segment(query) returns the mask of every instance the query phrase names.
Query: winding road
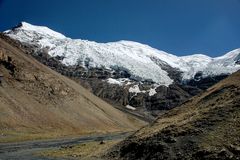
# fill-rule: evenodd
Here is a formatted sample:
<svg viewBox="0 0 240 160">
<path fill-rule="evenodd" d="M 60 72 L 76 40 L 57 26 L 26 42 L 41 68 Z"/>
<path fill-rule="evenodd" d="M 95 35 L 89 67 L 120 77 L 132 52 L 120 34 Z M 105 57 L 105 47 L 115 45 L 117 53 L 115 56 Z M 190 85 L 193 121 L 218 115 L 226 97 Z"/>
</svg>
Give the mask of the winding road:
<svg viewBox="0 0 240 160">
<path fill-rule="evenodd" d="M 53 158 L 41 157 L 35 154 L 38 152 L 43 151 L 50 149 L 59 148 L 62 146 L 73 145 L 74 145 L 88 142 L 106 140 L 115 140 L 122 139 L 130 135 L 132 133 L 130 132 L 122 132 L 124 133 L 119 133 L 99 135 L 94 135 L 84 136 L 76 138 L 66 138 L 50 140 L 40 140 L 30 141 L 15 143 L 0 143 L 0 160 L 61 160 L 58 158 Z"/>
</svg>

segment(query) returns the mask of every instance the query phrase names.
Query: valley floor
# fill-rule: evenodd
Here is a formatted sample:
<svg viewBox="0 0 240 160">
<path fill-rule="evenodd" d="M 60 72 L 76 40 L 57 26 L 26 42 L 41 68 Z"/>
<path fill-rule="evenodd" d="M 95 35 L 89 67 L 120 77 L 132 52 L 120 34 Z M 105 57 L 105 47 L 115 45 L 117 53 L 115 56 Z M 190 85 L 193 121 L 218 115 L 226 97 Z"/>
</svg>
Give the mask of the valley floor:
<svg viewBox="0 0 240 160">
<path fill-rule="evenodd" d="M 29 141 L 17 143 L 0 143 L 0 160 L 10 160 L 8 159 L 15 160 L 21 159 L 28 160 L 49 160 L 72 159 L 80 159 L 86 157 L 90 154 L 93 156 L 92 153 L 98 150 L 99 152 L 104 148 L 106 149 L 108 145 L 113 145 L 118 141 L 128 136 L 132 132 L 123 132 L 119 133 L 115 133 L 100 135 L 94 135 L 86 136 L 71 138 L 66 138 L 50 140 L 43 140 Z M 97 149 L 94 151 L 90 148 L 92 148 Z M 81 157 L 82 152 L 84 157 Z M 104 144 L 100 144 L 101 141 Z M 73 151 L 70 150 L 73 149 Z"/>
</svg>

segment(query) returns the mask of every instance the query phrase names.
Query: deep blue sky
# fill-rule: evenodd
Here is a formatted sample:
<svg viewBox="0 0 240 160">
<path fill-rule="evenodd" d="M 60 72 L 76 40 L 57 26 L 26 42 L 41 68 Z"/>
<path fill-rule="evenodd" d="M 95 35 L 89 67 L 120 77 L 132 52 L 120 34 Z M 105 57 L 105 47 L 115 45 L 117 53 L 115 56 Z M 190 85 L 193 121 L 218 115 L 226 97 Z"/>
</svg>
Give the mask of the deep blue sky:
<svg viewBox="0 0 240 160">
<path fill-rule="evenodd" d="M 72 38 L 78 38 L 92 40 L 99 42 L 105 42 L 122 40 L 129 40 L 136 41 L 147 44 L 151 46 L 177 55 L 186 55 L 194 53 L 203 53 L 212 56 L 217 56 L 233 49 L 240 48 L 240 0 L 0 0 L 0 32 L 12 27 L 21 21 L 25 21 L 34 24 L 47 26 Z"/>
</svg>

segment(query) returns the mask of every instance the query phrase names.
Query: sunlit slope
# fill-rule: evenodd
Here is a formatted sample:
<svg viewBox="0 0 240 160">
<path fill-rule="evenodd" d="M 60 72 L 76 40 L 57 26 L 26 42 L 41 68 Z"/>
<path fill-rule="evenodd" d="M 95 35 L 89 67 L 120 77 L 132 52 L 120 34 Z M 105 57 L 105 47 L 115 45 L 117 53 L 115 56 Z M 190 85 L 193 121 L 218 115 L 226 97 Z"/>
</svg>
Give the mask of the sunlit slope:
<svg viewBox="0 0 240 160">
<path fill-rule="evenodd" d="M 95 96 L 73 81 L 55 72 L 38 62 L 30 56 L 25 54 L 23 51 L 10 45 L 2 39 L 0 39 L 0 72 L 3 76 L 2 86 L 0 88 L 0 133 L 3 133 L 3 137 L 0 138 L 6 139 L 14 135 L 37 134 L 52 136 L 56 136 L 74 134 L 80 134 L 102 132 L 109 132 L 134 130 L 145 123 L 121 112 Z"/>
</svg>

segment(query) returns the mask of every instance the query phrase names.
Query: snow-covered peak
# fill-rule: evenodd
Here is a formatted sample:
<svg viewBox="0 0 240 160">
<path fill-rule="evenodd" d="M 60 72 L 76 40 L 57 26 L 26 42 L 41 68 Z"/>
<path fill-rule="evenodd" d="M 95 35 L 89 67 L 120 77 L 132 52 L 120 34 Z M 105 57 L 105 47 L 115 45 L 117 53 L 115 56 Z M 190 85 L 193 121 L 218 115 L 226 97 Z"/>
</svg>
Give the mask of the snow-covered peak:
<svg viewBox="0 0 240 160">
<path fill-rule="evenodd" d="M 179 57 L 175 55 L 153 48 L 148 45 L 136 42 L 123 40 L 117 42 L 99 43 L 92 41 L 77 39 L 70 39 L 61 34 L 43 26 L 36 26 L 22 21 L 21 25 L 11 30 L 5 31 L 4 33 L 12 38 L 28 44 L 34 44 L 34 46 L 39 46 L 39 49 L 48 47 L 49 51 L 49 55 L 54 57 L 57 56 L 61 56 L 65 58 L 61 62 L 67 66 L 80 65 L 87 68 L 92 67 L 104 67 L 108 69 L 113 69 L 120 68 L 130 73 L 132 79 L 143 80 L 148 80 L 150 79 L 160 85 L 168 85 L 172 84 L 174 80 L 169 77 L 169 72 L 163 66 L 169 66 L 182 72 L 182 79 L 190 79 L 194 77 L 197 72 L 202 72 L 204 76 L 222 74 L 227 74 L 232 73 L 240 69 L 240 65 L 236 63 L 240 58 L 239 54 L 240 49 L 237 49 L 228 53 L 223 56 L 215 58 L 200 54 Z"/>
<path fill-rule="evenodd" d="M 203 75 L 207 76 L 208 75 L 215 75 L 226 74 L 230 74 L 234 72 L 235 72 L 240 69 L 240 63 L 239 65 L 240 55 L 240 49 L 236 49 L 234 50 L 229 52 L 222 56 L 214 58 L 212 60 L 204 69 Z"/>
<path fill-rule="evenodd" d="M 192 54 L 194 55 L 182 56 L 181 57 L 182 59 L 191 60 L 211 60 L 212 58 L 206 55 L 202 54 Z"/>
<path fill-rule="evenodd" d="M 215 58 L 217 59 L 233 59 L 233 60 L 240 55 L 240 48 L 233 50 L 229 52 L 222 56 L 218 57 Z"/>
<path fill-rule="evenodd" d="M 30 32 L 34 33 L 34 32 L 41 35 L 50 36 L 54 38 L 61 39 L 67 38 L 62 34 L 57 32 L 56 32 L 47 27 L 43 26 L 38 26 L 30 24 L 26 22 L 22 22 L 14 29 L 18 30 L 27 31 L 25 32 Z M 6 33 L 10 32 L 10 30 L 9 30 L 4 33 Z"/>
</svg>

